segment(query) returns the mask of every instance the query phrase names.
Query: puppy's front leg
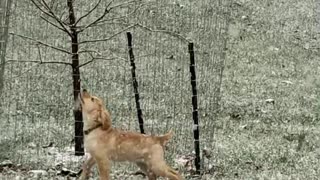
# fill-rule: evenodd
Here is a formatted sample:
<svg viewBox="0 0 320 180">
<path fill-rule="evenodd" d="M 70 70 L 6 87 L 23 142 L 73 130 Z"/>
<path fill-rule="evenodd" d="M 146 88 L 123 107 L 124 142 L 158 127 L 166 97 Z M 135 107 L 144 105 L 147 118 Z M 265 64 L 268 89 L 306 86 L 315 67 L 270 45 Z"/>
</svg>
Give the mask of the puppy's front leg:
<svg viewBox="0 0 320 180">
<path fill-rule="evenodd" d="M 95 161 L 93 157 L 89 154 L 89 156 L 87 160 L 86 159 L 82 166 L 82 172 L 80 177 L 79 180 L 87 180 L 89 177 L 90 171 L 92 167 L 95 163 Z"/>
</svg>

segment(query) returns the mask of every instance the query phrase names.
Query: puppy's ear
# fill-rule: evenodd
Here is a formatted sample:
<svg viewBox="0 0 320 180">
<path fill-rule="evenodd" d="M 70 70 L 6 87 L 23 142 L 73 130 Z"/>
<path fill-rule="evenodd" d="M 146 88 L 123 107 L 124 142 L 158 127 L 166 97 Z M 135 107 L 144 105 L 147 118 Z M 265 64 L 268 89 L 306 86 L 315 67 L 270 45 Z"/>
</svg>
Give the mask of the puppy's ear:
<svg viewBox="0 0 320 180">
<path fill-rule="evenodd" d="M 106 110 L 100 110 L 100 117 L 98 119 L 102 124 L 102 129 L 105 130 L 109 130 L 107 129 L 111 128 L 111 120 L 109 112 Z"/>
</svg>

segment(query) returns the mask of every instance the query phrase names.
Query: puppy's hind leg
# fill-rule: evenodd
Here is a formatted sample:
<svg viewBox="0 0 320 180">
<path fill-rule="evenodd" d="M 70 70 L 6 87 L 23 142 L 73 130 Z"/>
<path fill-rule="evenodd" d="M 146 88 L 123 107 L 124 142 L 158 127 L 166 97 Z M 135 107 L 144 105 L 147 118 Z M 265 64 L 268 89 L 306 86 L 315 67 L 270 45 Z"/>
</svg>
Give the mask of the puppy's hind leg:
<svg viewBox="0 0 320 180">
<path fill-rule="evenodd" d="M 175 170 L 169 166 L 167 164 L 166 166 L 166 174 L 169 179 L 174 179 L 181 180 L 183 179 L 181 175 Z"/>
<path fill-rule="evenodd" d="M 181 180 L 183 179 L 181 175 L 176 171 L 164 163 L 159 163 L 153 166 L 152 167 L 152 171 L 158 176 L 166 177 L 170 179 L 171 180 Z"/>
<path fill-rule="evenodd" d="M 137 165 L 143 172 L 148 178 L 148 180 L 156 180 L 157 177 L 156 176 L 151 170 L 152 169 L 148 168 L 147 164 L 143 162 L 138 162 L 136 163 Z"/>
<path fill-rule="evenodd" d="M 152 149 L 152 153 L 150 154 L 146 160 L 146 163 L 148 167 L 156 176 L 160 176 L 169 178 L 171 180 L 182 180 L 182 178 L 180 174 L 165 163 L 164 156 L 163 148 L 158 146 L 154 146 Z"/>
</svg>

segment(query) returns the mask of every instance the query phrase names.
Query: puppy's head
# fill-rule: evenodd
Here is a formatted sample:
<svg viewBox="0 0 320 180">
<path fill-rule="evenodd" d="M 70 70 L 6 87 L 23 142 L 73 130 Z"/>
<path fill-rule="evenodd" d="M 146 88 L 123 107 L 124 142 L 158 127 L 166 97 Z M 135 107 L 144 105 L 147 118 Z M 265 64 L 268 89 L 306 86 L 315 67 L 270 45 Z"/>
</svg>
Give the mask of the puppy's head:
<svg viewBox="0 0 320 180">
<path fill-rule="evenodd" d="M 97 111 L 103 109 L 103 102 L 98 97 L 90 95 L 90 94 L 85 88 L 80 94 L 79 100 L 81 105 L 81 108 L 83 112 L 89 114 L 93 112 L 93 111 Z"/>
<path fill-rule="evenodd" d="M 97 123 L 101 123 L 103 129 L 107 129 L 110 128 L 111 124 L 110 115 L 106 109 L 105 109 L 103 101 L 99 98 L 90 94 L 86 89 L 82 89 L 84 90 L 79 94 L 79 100 L 82 112 L 86 115 L 87 118 L 85 119 L 88 121 L 93 121 L 93 122 L 89 122 L 87 123 L 91 123 L 95 122 Z"/>
</svg>

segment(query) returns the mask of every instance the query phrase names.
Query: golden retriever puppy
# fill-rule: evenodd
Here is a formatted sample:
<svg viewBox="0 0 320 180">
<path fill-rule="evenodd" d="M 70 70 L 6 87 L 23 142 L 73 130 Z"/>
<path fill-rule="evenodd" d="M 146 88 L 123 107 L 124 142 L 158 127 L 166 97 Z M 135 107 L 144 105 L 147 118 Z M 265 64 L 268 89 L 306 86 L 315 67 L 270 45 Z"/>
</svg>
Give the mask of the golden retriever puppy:
<svg viewBox="0 0 320 180">
<path fill-rule="evenodd" d="M 109 180 L 110 168 L 110 161 L 127 161 L 134 162 L 145 173 L 149 180 L 156 180 L 159 176 L 168 178 L 171 180 L 181 180 L 182 178 L 179 173 L 166 164 L 164 157 L 164 149 L 166 144 L 172 136 L 172 131 L 162 136 L 154 136 L 131 132 L 127 132 L 115 129 L 112 126 L 109 112 L 106 109 L 102 100 L 97 97 L 90 95 L 85 89 L 79 94 L 80 107 L 82 111 L 84 119 L 84 145 L 86 150 L 91 156 L 84 162 L 80 179 L 84 180 L 88 178 L 92 166 L 96 163 L 99 171 L 100 180 Z"/>
</svg>

